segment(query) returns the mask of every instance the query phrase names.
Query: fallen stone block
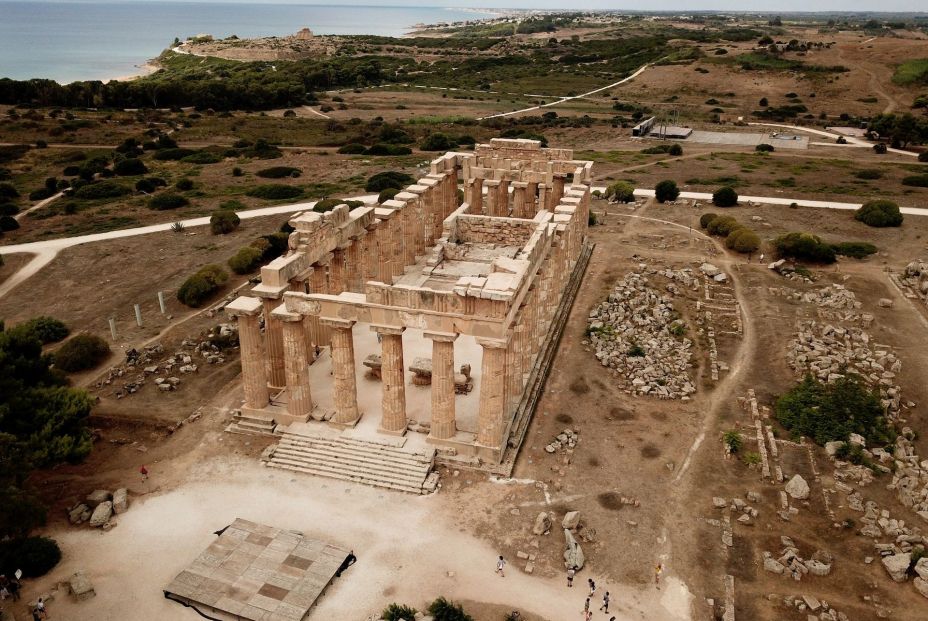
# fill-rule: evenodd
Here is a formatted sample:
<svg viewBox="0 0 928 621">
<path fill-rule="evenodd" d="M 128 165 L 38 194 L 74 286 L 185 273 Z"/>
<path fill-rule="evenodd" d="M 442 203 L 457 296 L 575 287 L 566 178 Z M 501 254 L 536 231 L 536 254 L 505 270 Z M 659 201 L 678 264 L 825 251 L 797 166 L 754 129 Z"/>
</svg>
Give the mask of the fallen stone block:
<svg viewBox="0 0 928 621">
<path fill-rule="evenodd" d="M 91 598 L 95 596 L 95 591 L 93 585 L 84 573 L 79 571 L 71 576 L 68 583 L 70 593 L 79 601 L 83 601 Z"/>
<path fill-rule="evenodd" d="M 101 503 L 112 499 L 112 494 L 106 490 L 95 490 L 86 496 L 86 503 L 90 509 L 94 509 Z"/>
<path fill-rule="evenodd" d="M 118 488 L 113 495 L 113 509 L 116 514 L 124 513 L 128 508 L 128 497 L 126 488 Z"/>
<path fill-rule="evenodd" d="M 574 530 L 578 527 L 580 520 L 580 515 L 578 511 L 568 511 L 562 521 L 562 528 L 570 530 Z"/>
<path fill-rule="evenodd" d="M 113 506 L 111 501 L 107 500 L 107 501 L 102 502 L 94 509 L 89 522 L 90 526 L 95 527 L 102 527 L 109 519 L 112 515 L 112 508 Z"/>
</svg>

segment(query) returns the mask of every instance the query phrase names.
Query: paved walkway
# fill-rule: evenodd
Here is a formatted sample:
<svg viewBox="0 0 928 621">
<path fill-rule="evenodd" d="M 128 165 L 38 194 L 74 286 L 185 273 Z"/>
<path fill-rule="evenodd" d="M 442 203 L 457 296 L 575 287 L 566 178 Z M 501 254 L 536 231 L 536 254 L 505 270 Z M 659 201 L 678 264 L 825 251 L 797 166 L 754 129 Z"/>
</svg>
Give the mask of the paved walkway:
<svg viewBox="0 0 928 621">
<path fill-rule="evenodd" d="M 816 129 L 793 125 L 752 122 L 748 126 L 765 126 L 800 131 L 830 138 L 836 141 L 840 136 L 846 140 L 848 145 L 859 147 L 872 148 L 874 143 L 858 138 L 851 136 L 845 136 L 835 133 Z M 918 153 L 888 147 L 887 152 L 902 155 L 918 158 Z"/>
</svg>

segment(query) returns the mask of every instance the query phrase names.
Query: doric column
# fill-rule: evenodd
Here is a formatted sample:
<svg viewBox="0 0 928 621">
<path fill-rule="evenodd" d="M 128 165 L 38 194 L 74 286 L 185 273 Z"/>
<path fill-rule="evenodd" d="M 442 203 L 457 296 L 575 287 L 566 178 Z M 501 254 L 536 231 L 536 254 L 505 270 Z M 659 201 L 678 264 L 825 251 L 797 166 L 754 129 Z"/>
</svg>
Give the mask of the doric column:
<svg viewBox="0 0 928 621">
<path fill-rule="evenodd" d="M 483 179 L 476 178 L 469 181 L 471 190 L 470 195 L 470 214 L 480 215 L 484 213 L 483 206 Z"/>
<path fill-rule="evenodd" d="M 553 181 L 553 186 L 550 200 L 552 209 L 557 206 L 564 195 L 564 190 L 566 178 L 564 175 L 559 174 L 554 176 Z"/>
<path fill-rule="evenodd" d="M 548 195 L 548 186 L 543 183 L 538 183 L 538 196 L 536 213 L 542 210 L 547 209 L 548 201 L 547 203 Z"/>
<path fill-rule="evenodd" d="M 331 336 L 331 349 L 333 384 L 333 396 L 335 412 L 330 422 L 337 426 L 353 426 L 358 422 L 360 415 L 357 400 L 355 361 L 352 329 L 355 321 L 330 318 L 322 318 L 320 322 L 330 330 Z"/>
<path fill-rule="evenodd" d="M 485 199 L 486 201 L 486 205 L 485 214 L 491 216 L 499 216 L 499 196 L 500 180 L 484 180 L 484 186 L 486 186 L 487 192 Z"/>
<path fill-rule="evenodd" d="M 362 292 L 363 257 L 362 256 L 362 238 L 366 236 L 366 233 L 361 233 L 360 235 L 352 238 L 346 253 L 346 290 L 353 292 Z"/>
<path fill-rule="evenodd" d="M 337 294 L 344 292 L 346 289 L 346 283 L 345 266 L 347 250 L 347 246 L 338 247 L 333 250 L 333 258 L 329 268 L 329 281 L 330 293 Z"/>
<path fill-rule="evenodd" d="M 405 327 L 377 326 L 372 326 L 371 329 L 379 334 L 382 348 L 381 358 L 382 396 L 382 416 L 379 431 L 390 434 L 401 435 L 405 433 L 407 426 L 405 388 L 405 375 L 402 337 Z"/>
<path fill-rule="evenodd" d="M 515 325 L 512 331 L 512 335 L 507 353 L 508 393 L 510 397 L 508 406 L 509 412 L 517 407 L 522 398 L 523 386 L 522 356 L 520 348 L 521 346 L 521 326 Z"/>
<path fill-rule="evenodd" d="M 405 260 L 404 237 L 405 233 L 404 228 L 403 215 L 400 210 L 394 210 L 393 215 L 389 221 L 391 232 L 392 246 L 391 264 L 394 278 L 398 278 L 403 276 L 405 271 Z"/>
<path fill-rule="evenodd" d="M 500 181 L 498 189 L 497 208 L 497 215 L 504 217 L 510 217 L 509 190 L 510 181 L 505 179 Z"/>
<path fill-rule="evenodd" d="M 360 291 L 363 292 L 365 284 L 369 281 L 374 280 L 379 280 L 379 260 L 377 238 L 377 226 L 372 226 L 366 230 L 366 234 L 361 237 L 361 247 L 360 252 L 361 266 L 361 287 Z"/>
<path fill-rule="evenodd" d="M 318 294 L 325 294 L 329 293 L 328 288 L 327 270 L 325 264 L 314 264 L 310 283 L 311 293 Z M 329 331 L 327 327 L 323 326 L 318 316 L 312 316 L 311 323 L 313 327 L 314 334 L 313 343 L 315 347 L 324 347 L 329 345 Z"/>
<path fill-rule="evenodd" d="M 512 182 L 513 191 L 512 200 L 512 217 L 519 218 L 527 218 L 526 211 L 526 194 L 527 184 L 523 182 Z"/>
<path fill-rule="evenodd" d="M 286 384 L 284 369 L 284 360 L 282 327 L 279 319 L 273 316 L 272 310 L 281 304 L 281 300 L 272 298 L 263 298 L 267 360 L 267 378 L 270 386 L 276 388 L 283 388 Z"/>
<path fill-rule="evenodd" d="M 454 342 L 458 335 L 454 333 L 435 333 L 425 332 L 424 336 L 432 340 L 431 416 L 430 437 L 441 440 L 452 438 L 456 432 L 454 349 Z"/>
<path fill-rule="evenodd" d="M 529 219 L 533 218 L 539 210 L 538 205 L 538 182 L 528 182 L 527 184 L 525 196 L 524 217 Z"/>
<path fill-rule="evenodd" d="M 477 440 L 477 444 L 498 449 L 502 443 L 503 424 L 505 405 L 504 400 L 506 380 L 506 361 L 507 343 L 503 341 L 493 341 L 481 339 L 476 339 L 483 349 L 481 369 L 481 386 L 479 402 Z"/>
<path fill-rule="evenodd" d="M 281 305 L 273 313 L 283 325 L 283 334 L 286 384 L 288 397 L 287 410 L 289 415 L 305 422 L 313 408 L 309 375 L 309 368 L 312 358 L 305 339 L 301 315 L 289 312 Z"/>
<path fill-rule="evenodd" d="M 227 314 L 237 323 L 241 357 L 245 407 L 252 409 L 263 409 L 269 404 L 269 398 L 265 361 L 265 349 L 259 326 L 259 318 L 263 307 L 261 301 L 256 298 L 242 296 L 235 299 L 225 307 Z"/>
</svg>

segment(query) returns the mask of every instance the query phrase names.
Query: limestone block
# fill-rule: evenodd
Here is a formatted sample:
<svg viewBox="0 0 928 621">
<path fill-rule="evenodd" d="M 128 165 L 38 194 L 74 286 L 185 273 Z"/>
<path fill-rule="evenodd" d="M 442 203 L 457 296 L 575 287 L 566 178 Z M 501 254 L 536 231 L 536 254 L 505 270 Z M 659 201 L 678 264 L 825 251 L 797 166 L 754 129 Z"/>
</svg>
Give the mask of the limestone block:
<svg viewBox="0 0 928 621">
<path fill-rule="evenodd" d="M 579 544 L 574 537 L 570 530 L 564 529 L 565 539 L 565 550 L 564 554 L 565 564 L 567 568 L 573 567 L 578 570 L 583 568 L 585 561 L 585 556 Z"/>
<path fill-rule="evenodd" d="M 914 587 L 920 594 L 926 598 L 928 598 L 928 580 L 918 577 L 913 580 Z"/>
<path fill-rule="evenodd" d="M 763 566 L 765 571 L 771 572 L 779 575 L 783 573 L 785 569 L 784 565 L 775 559 L 769 556 L 765 557 Z"/>
<path fill-rule="evenodd" d="M 128 508 L 128 497 L 126 488 L 118 488 L 113 495 L 113 509 L 116 514 L 124 513 Z"/>
<path fill-rule="evenodd" d="M 69 511 L 69 522 L 72 524 L 79 524 L 89 518 L 90 509 L 85 503 L 81 503 Z"/>
<path fill-rule="evenodd" d="M 113 511 L 113 502 L 106 500 L 97 505 L 93 512 L 89 522 L 90 526 L 95 527 L 102 527 L 109 519 L 112 515 Z"/>
<path fill-rule="evenodd" d="M 79 571 L 71 576 L 68 583 L 70 593 L 79 601 L 83 601 L 91 598 L 95 596 L 95 591 L 93 585 L 84 573 Z"/>
<path fill-rule="evenodd" d="M 562 528 L 570 530 L 574 530 L 578 527 L 580 520 L 580 515 L 578 511 L 568 511 L 562 521 Z"/>
<path fill-rule="evenodd" d="M 536 518 L 534 523 L 533 530 L 533 535 L 543 535 L 548 533 L 552 525 L 552 521 L 551 518 L 547 512 L 540 512 Z"/>
<path fill-rule="evenodd" d="M 928 557 L 922 557 L 916 564 L 914 568 L 917 575 L 924 580 L 928 580 Z"/>
<path fill-rule="evenodd" d="M 907 571 L 911 561 L 911 554 L 906 553 L 902 554 L 897 554 L 886 556 L 881 559 L 883 564 L 893 581 L 898 582 L 905 582 L 907 575 Z"/>
<path fill-rule="evenodd" d="M 105 501 L 111 500 L 112 494 L 106 490 L 95 490 L 86 497 L 86 503 L 91 509 L 95 509 L 100 504 Z"/>
<path fill-rule="evenodd" d="M 809 498 L 810 489 L 808 483 L 803 478 L 803 477 L 797 474 L 785 485 L 785 490 L 792 498 L 800 500 Z"/>
</svg>

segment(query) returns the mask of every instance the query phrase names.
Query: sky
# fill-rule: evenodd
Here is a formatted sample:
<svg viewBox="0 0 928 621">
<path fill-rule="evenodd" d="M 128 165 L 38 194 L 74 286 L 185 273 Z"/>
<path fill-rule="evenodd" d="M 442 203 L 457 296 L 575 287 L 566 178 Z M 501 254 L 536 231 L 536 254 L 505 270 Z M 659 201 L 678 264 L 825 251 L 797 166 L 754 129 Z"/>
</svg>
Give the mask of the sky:
<svg viewBox="0 0 928 621">
<path fill-rule="evenodd" d="M 928 12 L 927 0 L 816 0 L 812 3 L 807 0 L 660 0 L 646 8 L 657 11 L 686 11 L 703 10 L 753 12 L 850 12 L 854 11 L 871 12 Z M 644 10 L 639 0 L 585 0 L 581 3 L 569 0 L 331 0 L 327 2 L 323 0 L 189 0 L 203 2 L 247 2 L 251 4 L 294 4 L 338 6 L 399 6 L 422 7 L 436 6 L 459 8 L 503 8 L 593 10 L 603 9 L 622 10 Z M 102 0 L 114 2 L 144 2 L 149 0 Z M 44 0 L 19 0 L 29 2 L 40 2 Z"/>
</svg>

